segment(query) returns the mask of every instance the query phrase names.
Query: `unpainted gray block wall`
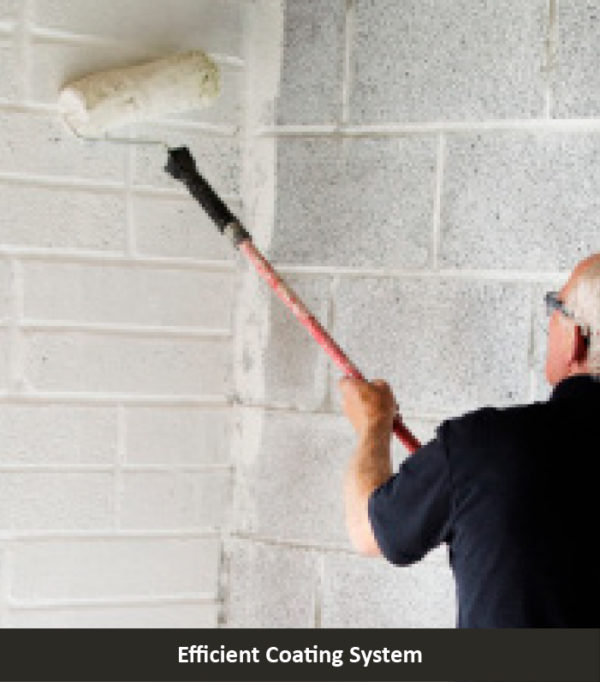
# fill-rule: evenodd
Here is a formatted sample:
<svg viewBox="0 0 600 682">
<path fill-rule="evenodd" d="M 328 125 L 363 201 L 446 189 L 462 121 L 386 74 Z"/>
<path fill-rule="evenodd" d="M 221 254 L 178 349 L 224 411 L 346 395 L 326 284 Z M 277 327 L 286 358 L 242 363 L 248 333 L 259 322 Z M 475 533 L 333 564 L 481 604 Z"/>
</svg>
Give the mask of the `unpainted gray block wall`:
<svg viewBox="0 0 600 682">
<path fill-rule="evenodd" d="M 545 345 L 544 290 L 560 286 L 577 261 L 600 247 L 598 184 L 600 177 L 600 4 L 597 0 L 468 1 L 464 0 L 259 0 L 253 4 L 248 31 L 248 103 L 243 193 L 247 220 L 256 240 L 367 376 L 390 381 L 406 421 L 422 439 L 428 439 L 441 420 L 484 405 L 510 405 L 548 397 L 543 371 Z M 346 540 L 342 512 L 342 476 L 355 443 L 352 428 L 342 415 L 336 385 L 340 373 L 252 272 L 248 272 L 237 302 L 235 345 L 236 390 L 239 397 L 234 448 L 236 467 L 233 528 L 228 546 L 229 569 L 226 621 L 229 626 L 294 626 L 453 627 L 456 618 L 454 590 L 444 547 L 434 551 L 419 564 L 402 569 L 355 555 Z M 396 464 L 405 454 L 395 445 Z"/>
</svg>

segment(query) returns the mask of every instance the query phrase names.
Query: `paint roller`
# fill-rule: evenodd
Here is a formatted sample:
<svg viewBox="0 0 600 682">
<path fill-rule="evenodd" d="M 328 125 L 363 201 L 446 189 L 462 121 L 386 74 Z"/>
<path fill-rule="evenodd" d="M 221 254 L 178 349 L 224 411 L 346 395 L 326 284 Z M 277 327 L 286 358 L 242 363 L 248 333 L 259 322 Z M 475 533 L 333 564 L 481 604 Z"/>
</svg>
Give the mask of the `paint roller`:
<svg viewBox="0 0 600 682">
<path fill-rule="evenodd" d="M 169 56 L 162 59 L 87 75 L 65 86 L 59 94 L 58 107 L 65 121 L 77 135 L 91 139 L 101 138 L 110 128 L 162 117 L 168 114 L 195 109 L 209 105 L 219 94 L 219 71 L 215 63 L 202 51 L 195 50 Z"/>
<path fill-rule="evenodd" d="M 159 140 L 143 140 L 109 136 L 108 130 L 127 124 L 161 118 L 166 115 L 194 109 L 210 104 L 219 94 L 219 72 L 215 63 L 202 51 L 194 50 L 149 62 L 87 75 L 66 85 L 59 95 L 58 108 L 69 128 L 79 137 L 88 140 L 133 144 L 162 144 L 169 153 L 165 171 L 183 184 L 213 221 L 217 227 L 249 261 L 274 292 L 327 353 L 345 375 L 364 380 L 363 375 L 321 325 L 291 288 L 253 244 L 251 236 L 198 171 L 193 157 L 187 147 L 169 148 L 167 144 Z M 396 414 L 393 423 L 393 432 L 410 453 L 420 448 L 420 443 L 402 422 L 400 415 Z"/>
</svg>

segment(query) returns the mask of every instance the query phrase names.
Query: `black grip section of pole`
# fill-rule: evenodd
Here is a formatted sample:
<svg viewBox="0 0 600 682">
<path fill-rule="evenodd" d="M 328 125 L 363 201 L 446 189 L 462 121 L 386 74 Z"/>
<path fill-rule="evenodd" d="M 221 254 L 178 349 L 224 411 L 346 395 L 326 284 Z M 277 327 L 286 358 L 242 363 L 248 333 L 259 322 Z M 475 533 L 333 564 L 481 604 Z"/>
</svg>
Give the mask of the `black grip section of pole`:
<svg viewBox="0 0 600 682">
<path fill-rule="evenodd" d="M 220 232 L 224 233 L 226 227 L 230 226 L 231 230 L 230 236 L 236 245 L 245 238 L 249 240 L 250 236 L 209 184 L 197 171 L 195 160 L 187 147 L 180 147 L 168 149 L 169 158 L 164 170 L 172 176 L 172 177 L 184 183 L 190 193 L 200 204 L 217 226 Z"/>
</svg>

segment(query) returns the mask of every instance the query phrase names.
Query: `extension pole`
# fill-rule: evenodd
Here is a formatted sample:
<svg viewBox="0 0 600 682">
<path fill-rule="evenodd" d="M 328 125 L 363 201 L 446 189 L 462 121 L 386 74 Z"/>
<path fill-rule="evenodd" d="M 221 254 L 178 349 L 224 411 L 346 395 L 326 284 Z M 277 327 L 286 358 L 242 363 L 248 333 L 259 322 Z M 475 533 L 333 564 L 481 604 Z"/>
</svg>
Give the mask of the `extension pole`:
<svg viewBox="0 0 600 682">
<path fill-rule="evenodd" d="M 254 245 L 250 235 L 230 211 L 206 181 L 197 171 L 194 160 L 187 148 L 169 149 L 169 160 L 165 169 L 171 175 L 184 183 L 190 192 L 216 224 L 221 233 L 229 237 L 233 243 L 251 263 L 259 274 L 268 284 L 274 292 L 327 353 L 346 376 L 366 380 L 362 374 L 350 360 L 289 286 Z M 397 413 L 393 421 L 393 432 L 411 454 L 422 445 L 402 422 L 401 416 Z"/>
</svg>

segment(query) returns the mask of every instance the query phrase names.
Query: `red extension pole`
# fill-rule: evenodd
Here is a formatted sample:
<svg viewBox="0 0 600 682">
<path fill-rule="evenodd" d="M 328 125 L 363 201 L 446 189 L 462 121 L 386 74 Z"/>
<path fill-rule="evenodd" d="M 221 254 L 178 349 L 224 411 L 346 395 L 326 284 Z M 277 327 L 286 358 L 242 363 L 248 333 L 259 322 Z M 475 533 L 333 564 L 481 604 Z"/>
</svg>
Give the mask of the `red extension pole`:
<svg viewBox="0 0 600 682">
<path fill-rule="evenodd" d="M 258 250 L 254 245 L 251 239 L 245 239 L 238 244 L 239 249 L 253 265 L 258 273 L 268 284 L 275 293 L 293 313 L 303 326 L 307 329 L 317 342 L 328 354 L 345 375 L 364 380 L 364 376 L 355 366 L 302 302 L 297 295 L 287 284 Z M 393 423 L 393 432 L 411 454 L 422 445 L 404 425 L 399 414 L 396 414 Z"/>
</svg>

